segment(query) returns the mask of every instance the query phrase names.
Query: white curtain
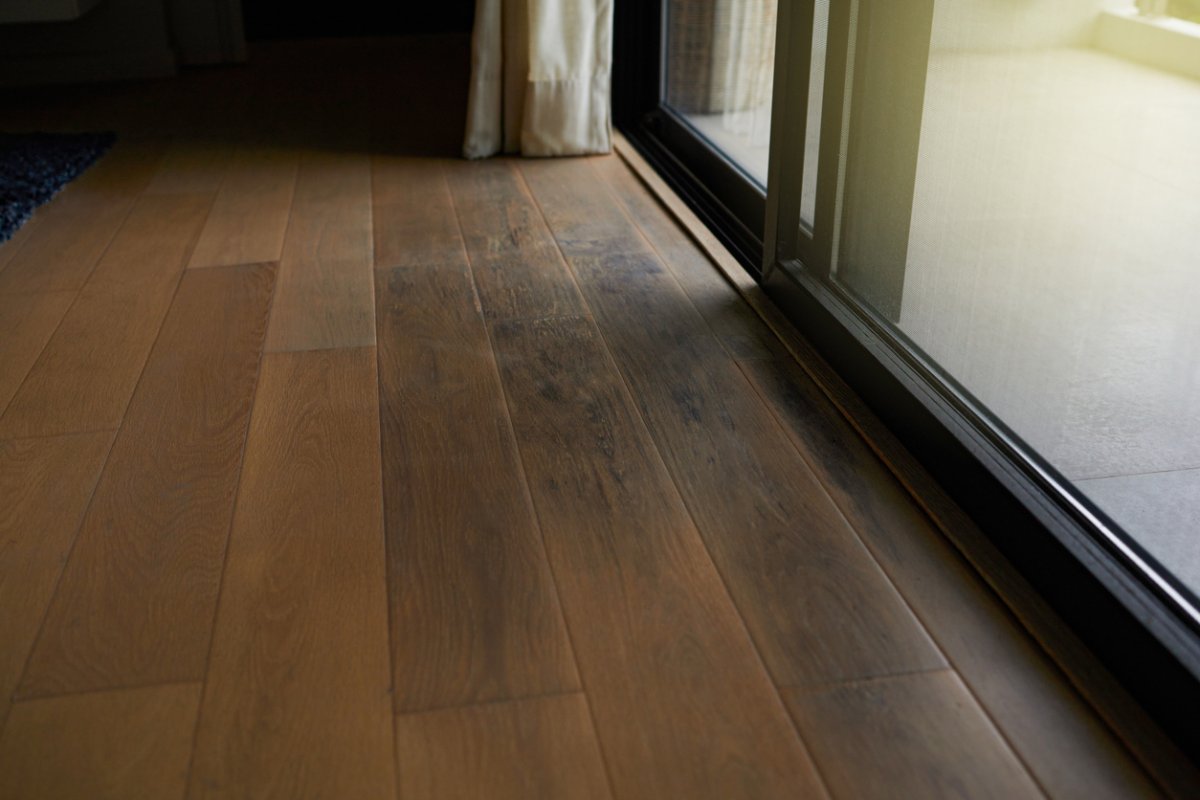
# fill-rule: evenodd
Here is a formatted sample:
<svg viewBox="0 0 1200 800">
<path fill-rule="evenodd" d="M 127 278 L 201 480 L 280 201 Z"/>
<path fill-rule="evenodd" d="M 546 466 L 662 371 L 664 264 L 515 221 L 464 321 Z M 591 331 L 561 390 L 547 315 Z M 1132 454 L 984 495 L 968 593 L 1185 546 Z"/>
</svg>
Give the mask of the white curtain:
<svg viewBox="0 0 1200 800">
<path fill-rule="evenodd" d="M 469 158 L 483 158 L 502 151 L 533 156 L 558 156 L 608 152 L 611 147 L 610 94 L 611 68 L 612 0 L 477 0 L 472 46 L 472 70 L 464 153 Z"/>
</svg>

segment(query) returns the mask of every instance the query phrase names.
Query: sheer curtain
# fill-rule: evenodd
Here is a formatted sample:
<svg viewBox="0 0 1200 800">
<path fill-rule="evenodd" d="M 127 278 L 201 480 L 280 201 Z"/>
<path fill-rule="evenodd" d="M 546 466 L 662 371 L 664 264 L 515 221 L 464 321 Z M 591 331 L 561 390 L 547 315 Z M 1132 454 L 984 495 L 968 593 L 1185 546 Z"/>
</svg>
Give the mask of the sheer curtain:
<svg viewBox="0 0 1200 800">
<path fill-rule="evenodd" d="M 611 145 L 610 101 L 612 0 L 477 0 L 472 46 L 472 70 L 464 151 L 467 158 L 483 158 L 501 151 L 532 156 L 554 156 L 609 152 Z"/>
</svg>

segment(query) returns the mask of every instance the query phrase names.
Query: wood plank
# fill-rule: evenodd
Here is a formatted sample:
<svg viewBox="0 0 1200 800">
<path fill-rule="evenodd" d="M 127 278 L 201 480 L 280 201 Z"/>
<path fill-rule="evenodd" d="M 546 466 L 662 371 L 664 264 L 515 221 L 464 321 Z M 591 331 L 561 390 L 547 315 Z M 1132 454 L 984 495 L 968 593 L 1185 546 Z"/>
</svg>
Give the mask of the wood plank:
<svg viewBox="0 0 1200 800">
<path fill-rule="evenodd" d="M 708 255 L 637 178 L 619 157 L 594 159 L 593 164 L 600 179 L 607 183 L 619 203 L 728 351 L 737 357 L 787 357 L 787 350 L 772 330 L 764 323 L 714 264 Z"/>
<path fill-rule="evenodd" d="M 112 442 L 112 434 L 106 433 L 0 442 L 0 606 L 4 611 L 0 616 L 0 723 L 1 729 L 22 672 Z"/>
<path fill-rule="evenodd" d="M 202 678 L 262 343 L 273 270 L 267 265 L 189 273 L 184 279 L 113 448 L 26 671 L 20 693 L 30 696 Z"/>
<path fill-rule="evenodd" d="M 180 138 L 172 142 L 144 193 L 152 195 L 171 194 L 203 194 L 213 198 L 217 194 L 230 167 L 235 147 L 225 142 L 186 138 Z"/>
<path fill-rule="evenodd" d="M 249 438 L 199 727 L 190 786 L 191 797 L 393 797 L 395 791 L 380 474 L 378 407 L 373 348 L 266 354 Z"/>
<path fill-rule="evenodd" d="M 208 200 L 201 196 L 183 195 L 145 199 L 128 219 L 100 264 L 29 372 L 0 421 L 0 437 L 39 436 L 117 428 L 121 420 L 174 294 L 183 263 L 207 212 Z"/>
<path fill-rule="evenodd" d="M 33 222 L 32 217 L 15 231 L 7 240 L 0 244 L 0 271 L 2 271 L 15 256 L 37 226 Z"/>
<path fill-rule="evenodd" d="M 477 307 L 469 271 L 464 266 L 437 269 L 404 268 L 378 272 L 379 359 L 395 693 L 397 710 L 426 709 L 579 689 L 579 680 L 537 524 L 531 507 L 487 331 Z"/>
<path fill-rule="evenodd" d="M 580 317 L 499 323 L 493 332 L 518 439 L 582 675 L 616 795 L 624 797 L 771 797 L 820 796 L 822 788 L 693 524 L 591 324 Z"/>
<path fill-rule="evenodd" d="M 164 150 L 162 141 L 123 140 L 46 205 L 36 210 L 30 225 L 36 224 L 25 243 L 0 273 L 0 294 L 24 294 L 40 292 L 73 291 L 81 288 L 133 208 L 137 197 L 153 176 Z"/>
<path fill-rule="evenodd" d="M 462 263 L 466 258 L 453 205 L 444 175 L 445 162 L 439 159 L 386 156 L 374 156 L 372 160 L 374 253 L 376 268 L 385 269 L 401 266 L 435 265 L 449 262 Z"/>
<path fill-rule="evenodd" d="M 396 721 L 397 757 L 401 796 L 407 800 L 463 800 L 486 797 L 494 800 L 540 798 L 570 798 L 599 800 L 611 796 L 584 695 L 569 694 L 398 716 Z"/>
<path fill-rule="evenodd" d="M 267 351 L 301 350 L 375 345 L 371 216 L 371 175 L 368 155 L 309 153 L 302 155 L 291 217 L 284 243 L 274 304 L 267 339 Z"/>
<path fill-rule="evenodd" d="M 76 296 L 74 292 L 53 293 L 17 296 L 0 296 L 0 341 L 4 344 L 0 350 L 0 414 L 2 414 L 62 320 Z"/>
<path fill-rule="evenodd" d="M 817 764 L 834 797 L 862 799 L 966 797 L 1001 800 L 1043 797 L 1041 792 L 954 672 L 943 671 L 886 678 L 813 691 L 787 690 L 784 695 L 801 730 L 811 745 Z"/>
<path fill-rule="evenodd" d="M 233 158 L 188 265 L 192 268 L 272 262 L 280 260 L 291 207 L 299 160 L 298 151 L 278 148 L 246 146 L 238 149 Z"/>
<path fill-rule="evenodd" d="M 75 798 L 122 800 L 133 797 L 182 798 L 201 688 L 199 684 L 183 684 L 46 699 L 17 704 L 0 740 L 0 796 L 7 798 L 36 798 L 48 800 Z"/>
<path fill-rule="evenodd" d="M 633 253 L 637 243 L 615 245 L 616 255 L 591 255 L 602 231 L 617 230 L 624 215 L 612 204 L 603 208 L 592 193 L 585 215 L 601 221 L 593 231 L 561 187 L 570 187 L 570 181 L 543 182 L 541 177 L 565 170 L 539 169 L 532 183 L 555 233 L 565 229 L 588 243 L 579 255 L 568 238 L 562 242 L 603 334 L 638 401 L 639 408 L 777 684 L 811 685 L 943 667 L 944 659 L 858 537 L 678 285 L 655 256 Z M 628 229 L 623 238 L 638 236 Z"/>
<path fill-rule="evenodd" d="M 554 239 L 513 162 L 501 159 L 490 159 L 485 161 L 463 162 L 447 167 L 448 181 L 485 315 L 490 321 L 558 315 L 584 315 L 588 313 Z"/>
<path fill-rule="evenodd" d="M 948 658 L 1051 797 L 1156 797 L 1159 791 L 1094 711 L 1078 696 L 1052 662 L 938 530 L 823 393 L 796 363 L 752 359 L 741 364 L 792 440 L 933 635 Z"/>
</svg>

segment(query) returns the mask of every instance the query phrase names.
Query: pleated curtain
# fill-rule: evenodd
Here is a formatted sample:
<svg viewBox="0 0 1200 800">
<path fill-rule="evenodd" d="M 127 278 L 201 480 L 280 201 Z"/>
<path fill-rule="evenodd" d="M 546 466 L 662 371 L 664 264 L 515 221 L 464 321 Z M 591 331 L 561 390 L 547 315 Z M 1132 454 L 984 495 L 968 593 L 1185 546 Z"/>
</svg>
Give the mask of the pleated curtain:
<svg viewBox="0 0 1200 800">
<path fill-rule="evenodd" d="M 611 75 L 612 0 L 477 0 L 472 45 L 472 70 L 464 150 L 466 158 L 482 158 L 501 152 L 535 156 L 565 156 L 608 152 L 611 147 L 610 91 Z"/>
</svg>

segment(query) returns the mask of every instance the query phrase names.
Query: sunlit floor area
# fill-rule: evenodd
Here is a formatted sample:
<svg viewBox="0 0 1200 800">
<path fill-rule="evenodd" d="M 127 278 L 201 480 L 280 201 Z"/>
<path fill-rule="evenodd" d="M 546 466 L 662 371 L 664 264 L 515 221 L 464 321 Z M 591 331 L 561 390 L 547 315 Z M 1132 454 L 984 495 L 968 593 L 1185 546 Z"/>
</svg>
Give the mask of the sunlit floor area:
<svg viewBox="0 0 1200 800">
<path fill-rule="evenodd" d="M 929 67 L 900 328 L 1192 589 L 1200 585 L 1200 315 L 1200 82 L 1085 49 L 1053 49 L 1000 54 L 934 54 Z"/>
</svg>

